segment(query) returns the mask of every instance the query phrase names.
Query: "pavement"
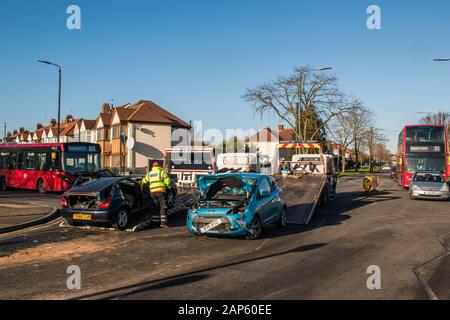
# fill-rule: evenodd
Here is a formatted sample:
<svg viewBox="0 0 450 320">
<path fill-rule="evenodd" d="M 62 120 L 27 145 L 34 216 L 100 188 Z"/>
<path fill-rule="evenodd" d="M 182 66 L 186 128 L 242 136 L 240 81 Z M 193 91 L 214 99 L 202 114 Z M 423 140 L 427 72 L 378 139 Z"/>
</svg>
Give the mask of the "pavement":
<svg viewBox="0 0 450 320">
<path fill-rule="evenodd" d="M 9 235 L 0 236 L 0 299 L 60 299 L 79 298 L 94 299 L 103 298 L 126 299 L 434 299 L 450 299 L 448 286 L 450 261 L 446 252 L 450 238 L 449 202 L 411 201 L 406 193 L 386 175 L 382 175 L 379 190 L 367 194 L 363 192 L 360 178 L 345 177 L 339 180 L 336 199 L 327 206 L 318 210 L 308 226 L 289 226 L 283 229 L 271 227 L 264 231 L 262 239 L 254 241 L 216 237 L 197 237 L 190 234 L 184 226 L 185 213 L 181 211 L 171 217 L 169 229 L 150 229 L 135 233 L 91 229 L 61 228 L 58 221 Z M 67 269 L 72 264 L 81 268 L 81 290 L 70 290 L 66 288 Z M 367 289 L 368 266 L 379 265 L 381 272 L 381 290 Z"/>
<path fill-rule="evenodd" d="M 55 207 L 59 206 L 59 195 L 55 194 L 40 194 L 35 191 L 13 190 L 9 190 L 5 192 L 0 192 L 0 229 L 29 222 L 38 219 L 45 217 L 53 211 Z"/>
</svg>

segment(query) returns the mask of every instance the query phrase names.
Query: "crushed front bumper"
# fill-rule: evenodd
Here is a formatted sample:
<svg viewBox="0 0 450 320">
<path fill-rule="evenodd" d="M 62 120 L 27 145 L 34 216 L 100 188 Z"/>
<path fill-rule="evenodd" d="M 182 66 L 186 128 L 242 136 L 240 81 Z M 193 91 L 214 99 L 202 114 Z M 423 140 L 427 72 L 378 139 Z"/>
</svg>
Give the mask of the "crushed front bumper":
<svg viewBox="0 0 450 320">
<path fill-rule="evenodd" d="M 241 226 L 245 221 L 241 214 L 214 215 L 200 214 L 194 212 L 189 209 L 187 216 L 187 227 L 189 231 L 195 234 L 199 235 L 203 234 L 208 235 L 216 235 L 239 236 L 244 235 L 248 233 L 246 226 Z M 220 224 L 212 229 L 203 233 L 199 230 L 209 224 L 218 219 L 222 220 Z M 247 225 L 247 222 L 244 223 Z"/>
</svg>

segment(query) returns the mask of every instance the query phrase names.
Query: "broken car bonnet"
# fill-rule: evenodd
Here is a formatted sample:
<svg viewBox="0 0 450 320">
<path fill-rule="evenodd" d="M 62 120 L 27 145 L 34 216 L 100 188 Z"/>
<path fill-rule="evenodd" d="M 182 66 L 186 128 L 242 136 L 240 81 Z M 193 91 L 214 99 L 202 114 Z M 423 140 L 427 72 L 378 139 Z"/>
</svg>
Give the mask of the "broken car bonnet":
<svg viewBox="0 0 450 320">
<path fill-rule="evenodd" d="M 216 194 L 217 192 L 225 187 L 239 188 L 248 193 L 251 193 L 253 190 L 253 185 L 249 182 L 248 178 L 242 175 L 238 174 L 223 174 L 225 175 L 203 176 L 199 177 L 198 184 L 198 188 L 200 192 L 205 194 L 209 198 Z"/>
</svg>

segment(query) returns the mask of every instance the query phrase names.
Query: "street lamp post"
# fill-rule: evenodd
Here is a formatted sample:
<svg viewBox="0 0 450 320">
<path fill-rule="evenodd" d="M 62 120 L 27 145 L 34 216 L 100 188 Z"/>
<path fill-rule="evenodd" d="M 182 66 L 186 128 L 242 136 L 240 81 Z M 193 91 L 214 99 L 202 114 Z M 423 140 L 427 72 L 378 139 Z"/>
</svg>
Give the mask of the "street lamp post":
<svg viewBox="0 0 450 320">
<path fill-rule="evenodd" d="M 2 123 L 4 124 L 4 137 L 3 141 L 4 143 L 6 142 L 7 134 L 7 126 L 6 122 Z"/>
<path fill-rule="evenodd" d="M 300 140 L 301 134 L 301 112 L 302 96 L 304 87 L 304 83 L 306 80 L 305 74 L 311 72 L 316 72 L 330 70 L 333 68 L 331 67 L 324 67 L 322 68 L 316 69 L 312 69 L 305 72 L 301 72 L 300 75 L 298 86 L 298 96 L 299 100 L 298 105 L 298 136 Z"/>
<path fill-rule="evenodd" d="M 57 141 L 59 144 L 60 140 L 60 121 L 61 117 L 60 113 L 61 109 L 61 83 L 62 73 L 61 66 L 57 64 L 50 62 L 51 61 L 38 60 L 39 63 L 41 63 L 54 66 L 58 68 L 58 76 L 59 74 L 58 81 L 58 108 L 57 127 Z"/>
</svg>

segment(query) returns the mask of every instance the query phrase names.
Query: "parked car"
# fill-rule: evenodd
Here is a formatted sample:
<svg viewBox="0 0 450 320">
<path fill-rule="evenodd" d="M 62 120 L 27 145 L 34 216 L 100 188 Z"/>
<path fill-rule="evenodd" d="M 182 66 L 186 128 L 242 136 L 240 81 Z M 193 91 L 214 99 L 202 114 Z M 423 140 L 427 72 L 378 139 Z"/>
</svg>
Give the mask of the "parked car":
<svg viewBox="0 0 450 320">
<path fill-rule="evenodd" d="M 448 200 L 450 196 L 448 184 L 440 173 L 434 172 L 416 172 L 413 176 L 411 180 L 410 189 L 410 197 L 412 200 L 419 199 L 429 199 L 444 200 Z"/>
<path fill-rule="evenodd" d="M 130 178 L 124 177 L 103 177 L 105 178 L 95 179 L 76 186 L 65 192 L 61 197 L 62 215 L 67 222 L 72 225 L 91 224 L 103 224 L 112 225 L 122 230 L 126 229 L 130 221 L 131 216 L 145 213 L 145 211 L 153 209 L 153 202 L 149 196 L 149 192 L 143 191 L 140 184 L 136 181 Z"/>
<path fill-rule="evenodd" d="M 244 236 L 248 239 L 258 239 L 266 225 L 274 223 L 281 227 L 286 226 L 287 214 L 287 207 L 282 195 L 282 191 L 278 186 L 274 178 L 270 176 L 252 173 L 227 173 L 200 177 L 198 181 L 198 189 L 199 193 L 197 201 L 187 213 L 187 226 L 190 231 L 195 234 L 239 236 Z"/>
</svg>

